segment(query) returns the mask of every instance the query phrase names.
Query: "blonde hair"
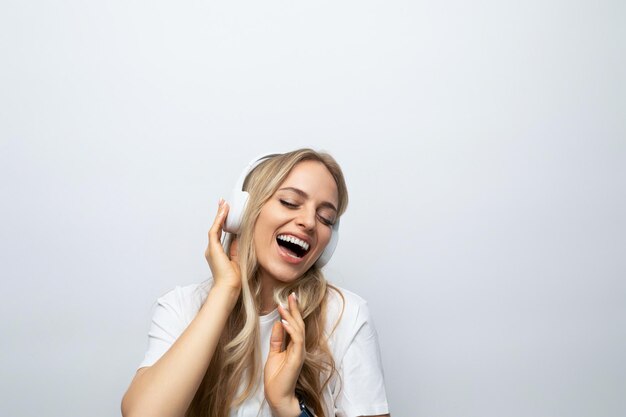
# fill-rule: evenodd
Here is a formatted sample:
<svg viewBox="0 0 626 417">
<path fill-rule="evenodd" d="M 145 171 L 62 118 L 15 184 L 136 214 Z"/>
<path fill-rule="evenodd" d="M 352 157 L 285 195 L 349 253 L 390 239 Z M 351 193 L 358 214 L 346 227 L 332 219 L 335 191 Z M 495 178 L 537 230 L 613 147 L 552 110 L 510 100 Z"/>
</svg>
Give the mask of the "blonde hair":
<svg viewBox="0 0 626 417">
<path fill-rule="evenodd" d="M 271 156 L 258 165 L 246 178 L 244 188 L 250 195 L 242 222 L 241 231 L 238 237 L 238 251 L 242 282 L 241 294 L 227 322 L 207 371 L 186 413 L 186 417 L 227 417 L 231 408 L 241 404 L 254 393 L 260 382 L 261 370 L 260 335 L 258 320 L 260 312 L 260 282 L 258 274 L 258 265 L 253 242 L 253 230 L 263 205 L 269 200 L 296 165 L 303 161 L 313 160 L 323 163 L 335 180 L 338 192 L 338 217 L 345 212 L 348 202 L 347 188 L 341 168 L 329 154 L 308 149 L 300 149 L 295 151 Z M 304 398 L 307 404 L 318 417 L 326 417 L 322 393 L 336 369 L 328 344 L 328 335 L 325 331 L 326 301 L 330 291 L 335 291 L 343 298 L 339 290 L 327 282 L 319 268 L 315 264 L 296 281 L 275 289 L 274 299 L 285 299 L 290 292 L 296 291 L 305 324 L 306 357 L 296 384 L 296 393 Z"/>
</svg>

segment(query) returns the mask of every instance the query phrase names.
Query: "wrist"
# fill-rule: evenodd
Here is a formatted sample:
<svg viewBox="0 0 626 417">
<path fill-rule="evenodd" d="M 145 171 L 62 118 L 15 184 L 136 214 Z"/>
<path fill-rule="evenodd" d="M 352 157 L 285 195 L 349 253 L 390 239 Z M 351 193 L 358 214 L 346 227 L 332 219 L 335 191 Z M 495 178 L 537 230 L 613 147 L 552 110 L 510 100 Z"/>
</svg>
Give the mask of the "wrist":
<svg viewBox="0 0 626 417">
<path fill-rule="evenodd" d="M 241 292 L 241 289 L 222 284 L 215 284 L 210 290 L 208 297 L 219 300 L 223 303 L 226 308 L 230 310 L 234 307 L 238 299 Z"/>
<path fill-rule="evenodd" d="M 306 405 L 303 400 L 299 395 L 298 398 L 298 403 L 300 412 L 299 417 L 315 417 L 313 413 Z"/>
<path fill-rule="evenodd" d="M 274 417 L 300 417 L 301 413 L 298 397 L 294 396 L 284 404 L 275 406 L 270 405 L 271 410 Z"/>
</svg>

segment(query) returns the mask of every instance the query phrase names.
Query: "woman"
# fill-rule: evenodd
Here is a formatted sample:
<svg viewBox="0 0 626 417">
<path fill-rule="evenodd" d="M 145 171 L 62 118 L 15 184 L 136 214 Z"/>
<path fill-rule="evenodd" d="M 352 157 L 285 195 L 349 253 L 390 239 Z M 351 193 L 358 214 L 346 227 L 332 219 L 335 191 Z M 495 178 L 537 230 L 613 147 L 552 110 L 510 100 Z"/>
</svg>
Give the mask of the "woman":
<svg viewBox="0 0 626 417">
<path fill-rule="evenodd" d="M 179 287 L 159 299 L 149 336 L 148 351 L 122 401 L 123 416 L 186 416 L 191 417 L 262 416 L 291 417 L 313 415 L 320 417 L 346 417 L 388 415 L 388 411 L 376 336 L 365 302 L 356 295 L 328 284 L 320 269 L 332 253 L 337 238 L 339 218 L 345 210 L 348 202 L 347 190 L 341 169 L 330 155 L 307 149 L 265 157 L 251 165 L 242 186 L 249 194 L 240 225 L 230 226 L 238 233 L 222 247 L 220 240 L 230 207 L 221 199 L 218 212 L 209 233 L 209 244 L 205 253 L 213 278 L 201 284 Z"/>
</svg>

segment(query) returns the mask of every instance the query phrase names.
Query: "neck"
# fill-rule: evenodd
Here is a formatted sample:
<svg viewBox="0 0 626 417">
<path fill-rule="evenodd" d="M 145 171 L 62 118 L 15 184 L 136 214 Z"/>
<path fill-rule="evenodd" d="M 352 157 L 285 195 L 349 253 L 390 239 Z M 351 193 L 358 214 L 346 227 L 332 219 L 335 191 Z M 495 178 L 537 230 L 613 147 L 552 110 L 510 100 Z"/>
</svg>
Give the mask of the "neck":
<svg viewBox="0 0 626 417">
<path fill-rule="evenodd" d="M 272 311 L 276 308 L 276 304 L 273 298 L 274 284 L 274 280 L 270 277 L 264 272 L 260 270 L 260 286 L 261 290 L 260 293 L 261 303 L 260 308 L 261 314 L 266 314 Z"/>
</svg>

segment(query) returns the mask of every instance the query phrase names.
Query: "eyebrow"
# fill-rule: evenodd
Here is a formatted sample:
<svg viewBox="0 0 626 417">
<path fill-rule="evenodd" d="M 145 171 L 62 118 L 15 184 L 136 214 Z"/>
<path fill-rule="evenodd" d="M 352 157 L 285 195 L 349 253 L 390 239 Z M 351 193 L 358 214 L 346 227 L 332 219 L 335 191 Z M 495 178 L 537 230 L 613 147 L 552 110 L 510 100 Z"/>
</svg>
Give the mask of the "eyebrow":
<svg viewBox="0 0 626 417">
<path fill-rule="evenodd" d="M 309 198 L 309 195 L 305 192 L 304 191 L 297 188 L 291 187 L 287 187 L 277 190 L 280 191 L 291 191 L 307 199 Z M 320 206 L 327 207 L 335 211 L 336 212 L 338 212 L 337 208 L 331 203 L 327 201 L 325 201 L 320 204 Z"/>
</svg>

